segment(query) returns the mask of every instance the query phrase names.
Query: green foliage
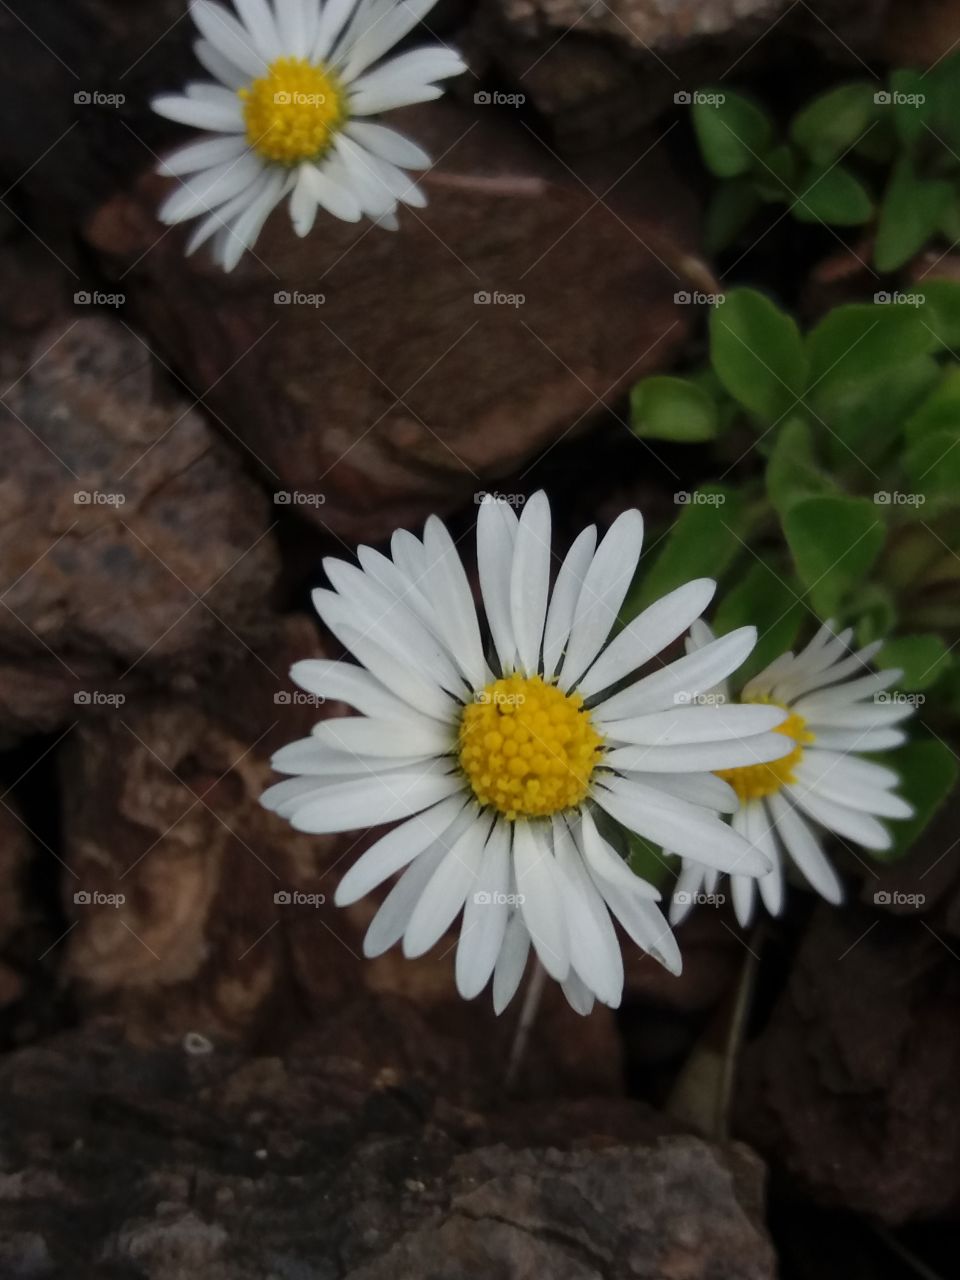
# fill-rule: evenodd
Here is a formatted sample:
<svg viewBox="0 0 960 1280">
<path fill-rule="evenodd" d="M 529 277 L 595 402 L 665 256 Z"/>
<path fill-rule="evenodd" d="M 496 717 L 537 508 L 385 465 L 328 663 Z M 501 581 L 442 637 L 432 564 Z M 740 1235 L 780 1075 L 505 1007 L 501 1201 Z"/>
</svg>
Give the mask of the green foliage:
<svg viewBox="0 0 960 1280">
<path fill-rule="evenodd" d="M 875 223 L 874 264 L 881 273 L 898 270 L 929 243 L 945 237 L 949 245 L 960 238 L 960 56 L 954 55 L 924 74 L 910 67 L 891 71 L 886 88 L 864 79 L 838 85 L 811 99 L 782 128 L 759 103 L 725 89 L 695 94 L 692 112 L 694 128 L 706 168 L 721 181 L 711 200 L 707 218 L 706 249 L 713 254 L 733 244 L 748 227 L 764 204 L 784 204 L 798 222 L 833 227 L 855 227 Z"/>
<path fill-rule="evenodd" d="M 763 295 L 751 289 L 739 289 L 730 293 L 723 304 L 713 309 L 710 318 L 710 351 L 713 368 L 723 386 L 747 411 L 763 422 L 775 421 L 794 406 L 806 383 L 807 362 L 797 324 Z"/>
<path fill-rule="evenodd" d="M 716 402 L 704 388 L 688 380 L 663 376 L 651 376 L 636 384 L 631 392 L 631 420 L 633 429 L 638 436 L 683 442 L 697 442 L 711 439 L 717 434 L 718 416 Z"/>
<path fill-rule="evenodd" d="M 944 743 L 931 739 L 922 739 L 905 744 L 888 761 L 897 769 L 901 779 L 900 791 L 914 809 L 914 817 L 891 824 L 894 840 L 892 848 L 883 854 L 876 855 L 884 862 L 895 862 L 904 855 L 957 784 L 960 769 L 953 753 Z"/>
</svg>

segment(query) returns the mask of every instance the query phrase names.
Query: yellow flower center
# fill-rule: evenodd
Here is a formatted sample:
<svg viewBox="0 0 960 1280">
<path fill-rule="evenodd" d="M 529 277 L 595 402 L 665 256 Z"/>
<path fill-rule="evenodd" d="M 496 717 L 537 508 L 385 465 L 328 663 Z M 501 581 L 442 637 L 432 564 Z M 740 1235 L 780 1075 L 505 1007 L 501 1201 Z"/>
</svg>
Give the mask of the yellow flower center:
<svg viewBox="0 0 960 1280">
<path fill-rule="evenodd" d="M 346 94 L 333 72 L 301 58 L 281 57 L 270 64 L 265 75 L 253 81 L 249 87 L 237 91 L 243 103 L 247 141 L 253 150 L 269 161 L 291 166 L 321 156 L 329 147 L 335 134 L 346 118 Z"/>
<path fill-rule="evenodd" d="M 488 684 L 463 711 L 459 734 L 459 762 L 480 804 L 493 806 L 509 820 L 524 817 L 546 816 L 578 805 L 585 797 L 604 740 L 595 728 L 579 694 L 567 695 L 537 675 L 530 677 L 514 674 Z"/>
<path fill-rule="evenodd" d="M 771 762 L 716 771 L 716 775 L 731 785 L 742 803 L 777 793 L 783 786 L 796 782 L 795 770 L 804 755 L 804 747 L 812 744 L 816 736 L 806 728 L 806 721 L 796 713 L 790 713 L 785 721 L 773 731 L 791 738 L 795 745 L 793 751 Z M 769 702 L 764 698 L 750 700 L 757 702 Z"/>
</svg>

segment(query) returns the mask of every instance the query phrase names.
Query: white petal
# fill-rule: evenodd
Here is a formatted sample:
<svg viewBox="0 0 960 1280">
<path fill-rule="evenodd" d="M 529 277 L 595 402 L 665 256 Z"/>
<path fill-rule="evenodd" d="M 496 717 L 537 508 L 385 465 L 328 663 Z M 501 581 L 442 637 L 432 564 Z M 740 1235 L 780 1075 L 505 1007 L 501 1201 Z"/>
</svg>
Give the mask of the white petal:
<svg viewBox="0 0 960 1280">
<path fill-rule="evenodd" d="M 428 47 L 407 52 L 389 60 L 351 83 L 349 87 L 350 109 L 353 114 L 363 115 L 382 112 L 397 107 L 441 96 L 442 90 L 431 82 L 461 74 L 466 68 L 462 58 L 454 50 L 444 47 Z"/>
<path fill-rule="evenodd" d="M 199 172 L 237 159 L 248 149 L 244 138 L 232 135 L 209 138 L 183 146 L 162 161 L 157 171 L 165 176 L 180 176 L 184 174 Z"/>
<path fill-rule="evenodd" d="M 316 217 L 318 205 L 316 199 L 312 194 L 305 179 L 305 173 L 311 167 L 307 165 L 301 165 L 294 188 L 291 194 L 289 208 L 291 220 L 295 233 L 301 238 L 307 235 L 312 230 Z"/>
<path fill-rule="evenodd" d="M 198 222 L 185 247 L 185 253 L 188 257 L 212 236 L 231 226 L 234 219 L 265 192 L 274 178 L 270 170 L 264 169 L 259 178 L 249 189 L 242 192 Z"/>
<path fill-rule="evenodd" d="M 352 223 L 360 220 L 362 213 L 360 202 L 345 184 L 338 183 L 335 179 L 339 171 L 328 163 L 322 170 L 311 164 L 306 164 L 303 180 L 314 199 L 333 216 L 341 220 Z"/>
<path fill-rule="evenodd" d="M 311 60 L 317 62 L 326 60 L 327 56 L 342 28 L 356 5 L 356 0 L 324 0 L 321 10 Z"/>
<path fill-rule="evenodd" d="M 651 660 L 682 635 L 709 604 L 716 588 L 715 580 L 705 578 L 692 581 L 669 593 L 640 613 L 610 644 L 579 683 L 579 691 L 586 697 L 591 697 L 619 681 Z"/>
<path fill-rule="evenodd" d="M 510 612 L 510 584 L 517 525 L 516 516 L 506 502 L 486 497 L 480 504 L 477 525 L 477 551 L 480 588 L 487 620 L 500 664 L 501 673 L 506 673 L 516 668 L 517 648 Z"/>
<path fill-rule="evenodd" d="M 280 46 L 289 55 L 299 58 L 306 58 L 312 47 L 315 40 L 319 6 L 312 0 L 274 0 L 276 24 Z"/>
<path fill-rule="evenodd" d="M 787 713 L 780 706 L 722 704 L 713 706 L 679 706 L 674 709 L 618 720 L 608 726 L 608 741 L 641 746 L 667 746 L 716 742 L 729 739 L 749 738 L 755 735 L 765 735 L 784 722 Z M 794 749 L 793 740 L 780 733 L 783 755 Z M 605 721 L 598 717 L 598 724 L 606 725 Z"/>
<path fill-rule="evenodd" d="M 852 680 L 837 687 L 830 687 L 810 693 L 798 699 L 791 708 L 807 719 L 823 707 L 833 707 L 843 703 L 850 703 L 885 690 L 896 682 L 902 675 L 902 671 L 895 669 L 887 669 Z"/>
<path fill-rule="evenodd" d="M 620 608 L 635 574 L 643 539 L 643 519 L 637 510 L 628 510 L 617 518 L 601 542 L 587 571 L 577 602 L 569 639 L 558 683 L 562 689 L 568 690 L 577 682 L 595 658 L 617 620 Z"/>
<path fill-rule="evenodd" d="M 851 730 L 833 729 L 817 729 L 815 746 L 840 752 L 859 751 L 867 752 L 891 749 L 905 743 L 907 735 L 901 729 L 880 727 L 876 728 Z"/>
<path fill-rule="evenodd" d="M 613 817 L 629 829 L 641 834 L 654 843 L 722 871 L 754 875 L 764 874 L 770 868 L 767 860 L 732 831 L 727 824 L 703 809 L 658 792 L 654 788 L 632 780 L 615 778 L 595 789 L 595 800 Z"/>
<path fill-rule="evenodd" d="M 527 821 L 514 822 L 514 864 L 518 891 L 522 896 L 521 913 L 543 967 L 558 981 L 565 980 L 570 966 L 569 945 L 558 877 L 548 836 L 540 826 Z"/>
<path fill-rule="evenodd" d="M 778 842 L 774 834 L 772 820 L 763 801 L 755 801 L 744 806 L 746 836 L 771 862 L 772 870 L 758 879 L 759 892 L 768 912 L 775 916 L 780 915 L 784 900 L 784 877 L 782 861 Z"/>
<path fill-rule="evenodd" d="M 201 65 L 210 74 L 225 87 L 235 92 L 249 85 L 251 77 L 227 58 L 214 46 L 204 39 L 198 39 L 193 46 L 194 53 Z"/>
<path fill-rule="evenodd" d="M 404 0 L 387 10 L 382 18 L 364 31 L 352 46 L 342 68 L 343 79 L 348 83 L 403 39 L 435 5 L 438 0 Z"/>
<path fill-rule="evenodd" d="M 842 885 L 836 873 L 823 852 L 818 840 L 806 822 L 780 793 L 767 798 L 768 809 L 776 830 L 792 860 L 816 892 L 834 905 L 839 904 L 843 896 Z"/>
<path fill-rule="evenodd" d="M 189 11 L 202 36 L 229 61 L 253 78 L 260 77 L 266 73 L 268 58 L 265 52 L 256 49 L 250 35 L 237 19 L 221 5 L 208 0 L 193 0 Z"/>
<path fill-rule="evenodd" d="M 337 135 L 334 144 L 334 157 L 343 167 L 346 180 L 342 183 L 358 201 L 366 214 L 375 219 L 392 212 L 396 206 L 396 199 L 365 151 L 341 133 Z M 332 161 L 328 161 L 325 167 L 327 172 Z"/>
<path fill-rule="evenodd" d="M 363 954 L 369 958 L 379 956 L 400 940 L 426 885 L 445 856 L 448 850 L 445 840 L 441 839 L 413 861 L 390 891 L 371 922 L 363 942 Z"/>
<path fill-rule="evenodd" d="M 260 804 L 269 811 L 275 812 L 281 817 L 288 818 L 303 804 L 305 796 L 320 793 L 322 786 L 315 777 L 296 777 L 286 779 L 267 788 L 260 797 Z"/>
<path fill-rule="evenodd" d="M 824 775 L 840 770 L 857 784 L 878 789 L 889 789 L 899 785 L 900 777 L 896 771 L 872 761 L 864 760 L 855 756 L 822 748 L 819 740 L 804 750 L 803 762 L 820 775 Z"/>
<path fill-rule="evenodd" d="M 873 851 L 882 852 L 890 848 L 893 842 L 891 834 L 885 826 L 870 814 L 848 806 L 797 785 L 791 785 L 784 789 L 795 804 L 824 828 L 843 838 L 853 841 Z"/>
<path fill-rule="evenodd" d="M 462 908 L 468 893 L 475 892 L 485 844 L 493 820 L 478 814 L 450 849 L 421 894 L 403 936 L 403 951 L 406 958 L 416 958 L 426 953 L 448 929 Z"/>
<path fill-rule="evenodd" d="M 680 872 L 675 885 L 669 908 L 669 920 L 672 925 L 678 925 L 684 921 L 696 905 L 696 899 L 703 891 L 705 871 L 701 864 L 683 858 Z"/>
<path fill-rule="evenodd" d="M 831 729 L 870 729 L 887 727 L 908 718 L 915 710 L 913 704 L 896 702 L 841 704 L 834 706 L 824 706 L 817 710 L 816 716 L 811 718 L 811 727 L 818 731 L 820 727 Z"/>
<path fill-rule="evenodd" d="M 272 10 L 265 0 L 232 0 L 239 16 L 250 35 L 252 47 L 270 63 L 285 53 L 292 54 L 294 50 L 288 49 L 284 50 L 280 42 Z"/>
<path fill-rule="evenodd" d="M 425 585 L 428 596 L 432 601 L 451 653 L 472 688 L 477 691 L 490 681 L 491 674 L 484 659 L 476 610 L 467 577 L 455 545 L 443 522 L 432 515 L 425 524 L 424 545 L 426 558 Z"/>
<path fill-rule="evenodd" d="M 226 235 L 226 244 L 222 259 L 224 270 L 228 272 L 234 269 L 244 251 L 253 247 L 267 218 L 284 195 L 285 177 L 280 173 L 269 173 L 267 183 L 245 211 L 239 214 Z"/>
<path fill-rule="evenodd" d="M 627 893 L 655 901 L 660 898 L 660 893 L 654 886 L 631 871 L 624 859 L 618 855 L 601 835 L 589 810 L 585 809 L 580 813 L 580 823 L 575 836 L 578 849 L 582 852 L 592 876 L 618 885 Z"/>
<path fill-rule="evenodd" d="M 589 1015 L 593 1008 L 595 1003 L 594 995 L 579 977 L 572 967 L 567 978 L 560 986 L 571 1008 L 577 1013 L 583 1016 Z"/>
<path fill-rule="evenodd" d="M 910 818 L 913 814 L 912 806 L 888 789 L 875 787 L 863 782 L 853 770 L 845 770 L 842 763 L 832 768 L 824 767 L 814 753 L 807 753 L 795 770 L 798 791 L 813 792 L 818 796 L 846 807 L 877 816 L 898 820 Z"/>
<path fill-rule="evenodd" d="M 443 836 L 465 808 L 463 796 L 455 795 L 416 815 L 388 832 L 363 853 L 341 879 L 335 894 L 335 904 L 339 907 L 348 906 L 362 898 L 417 857 Z"/>
<path fill-rule="evenodd" d="M 259 160 L 251 154 L 245 154 L 236 159 L 181 180 L 182 185 L 163 202 L 158 211 L 158 217 L 163 223 L 171 224 L 209 212 L 241 193 L 246 192 L 257 182 L 262 171 L 262 166 Z"/>
<path fill-rule="evenodd" d="M 756 627 L 747 626 L 728 633 L 700 649 L 684 656 L 640 680 L 597 705 L 594 713 L 605 722 L 670 708 L 681 703 L 689 703 L 724 679 L 740 666 L 756 644 Z"/>
<path fill-rule="evenodd" d="M 457 988 L 462 998 L 470 1000 L 479 994 L 491 977 L 502 946 L 510 910 L 507 900 L 511 882 L 509 861 L 511 838 L 510 823 L 495 821 L 481 861 L 474 892 L 468 893 L 457 951 L 455 968 Z"/>
<path fill-rule="evenodd" d="M 582 857 L 566 824 L 560 819 L 554 819 L 554 843 L 566 918 L 569 923 L 570 954 L 572 968 L 604 1003 L 617 1008 L 621 1001 L 624 975 L 622 955 L 609 914 L 584 865 Z"/>
<path fill-rule="evenodd" d="M 457 774 L 440 774 L 421 767 L 413 770 L 398 770 L 385 775 L 331 783 L 292 816 L 291 823 L 297 830 L 318 834 L 359 829 L 399 820 L 412 815 L 463 789 L 463 779 Z"/>
<path fill-rule="evenodd" d="M 603 766 L 619 771 L 650 773 L 697 772 L 736 768 L 778 760 L 793 749 L 792 740 L 781 734 L 771 733 L 754 735 L 746 738 L 665 746 L 621 746 L 608 751 L 603 758 Z"/>
<path fill-rule="evenodd" d="M 317 659 L 297 661 L 290 669 L 290 678 L 302 689 L 323 700 L 343 701 L 365 715 L 393 719 L 404 716 L 408 710 L 407 704 L 396 698 L 367 671 L 349 662 Z"/>
<path fill-rule="evenodd" d="M 525 505 L 518 524 L 510 583 L 510 605 L 512 625 L 521 667 L 529 676 L 539 671 L 539 659 L 550 583 L 551 541 L 551 520 L 549 502 L 542 491 L 533 495 Z"/>
<path fill-rule="evenodd" d="M 734 788 L 711 772 L 701 773 L 692 773 L 658 773 L 655 782 L 656 788 L 680 799 L 723 813 L 734 813 L 741 805 Z"/>
<path fill-rule="evenodd" d="M 243 133 L 245 124 L 239 100 L 232 107 L 225 104 L 198 100 L 182 95 L 169 94 L 156 97 L 150 101 L 152 109 L 163 117 L 201 129 L 230 133 Z"/>
<path fill-rule="evenodd" d="M 530 947 L 530 937 L 519 911 L 516 911 L 508 923 L 502 947 L 495 967 L 493 986 L 493 1003 L 495 1012 L 498 1016 L 511 1001 L 519 986 L 526 965 Z"/>
<path fill-rule="evenodd" d="M 437 85 L 409 78 L 385 77 L 374 84 L 366 84 L 377 71 L 354 84 L 350 100 L 350 110 L 353 115 L 363 116 L 381 113 L 417 103 L 435 100 L 443 96 L 443 88 Z"/>
<path fill-rule="evenodd" d="M 678 975 L 682 969 L 682 959 L 668 922 L 655 904 L 627 892 L 618 885 L 594 877 L 594 882 L 607 905 L 636 944 L 655 958 L 671 972 Z"/>
<path fill-rule="evenodd" d="M 356 142 L 374 155 L 401 167 L 411 169 L 427 169 L 432 161 L 426 151 L 404 135 L 383 125 L 365 121 L 352 121 L 345 126 L 345 132 Z"/>
<path fill-rule="evenodd" d="M 551 597 L 544 630 L 543 663 L 544 678 L 549 679 L 553 676 L 567 643 L 583 582 L 593 558 L 596 546 L 597 531 L 595 526 L 589 526 L 582 531 L 571 546 L 560 568 Z"/>
<path fill-rule="evenodd" d="M 314 728 L 312 737 L 283 747 L 273 756 L 273 767 L 284 772 L 314 772 L 308 767 L 312 751 L 330 749 L 360 758 L 359 764 L 362 769 L 362 756 L 371 755 L 400 759 L 407 757 L 438 756 L 449 754 L 455 745 L 456 734 L 453 729 L 428 718 L 408 714 L 401 720 L 389 720 L 363 716 L 339 717 L 326 720 Z M 299 764 L 294 763 L 294 756 L 299 756 Z"/>
</svg>

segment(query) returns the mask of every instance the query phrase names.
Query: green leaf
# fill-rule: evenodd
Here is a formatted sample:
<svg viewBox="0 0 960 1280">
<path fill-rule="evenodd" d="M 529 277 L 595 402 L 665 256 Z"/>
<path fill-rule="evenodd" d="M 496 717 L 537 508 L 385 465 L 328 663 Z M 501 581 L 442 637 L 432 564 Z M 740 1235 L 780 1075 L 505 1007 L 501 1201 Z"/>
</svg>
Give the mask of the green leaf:
<svg viewBox="0 0 960 1280">
<path fill-rule="evenodd" d="M 858 483 L 871 484 L 877 479 L 871 462 L 879 462 L 898 441 L 906 421 L 936 384 L 941 374 L 940 366 L 930 356 L 919 356 L 903 364 L 894 363 L 878 368 L 873 376 L 831 382 L 818 399 L 814 393 L 814 407 L 830 428 L 827 443 L 828 454 L 834 465 L 847 468 L 852 464 L 863 464 Z"/>
<path fill-rule="evenodd" d="M 707 485 L 692 493 L 684 491 L 675 495 L 679 515 L 662 543 L 653 565 L 649 569 L 642 560 L 639 577 L 629 594 L 622 615 L 626 621 L 656 599 L 691 579 L 706 576 L 718 578 L 743 548 L 746 511 L 743 492 L 720 485 Z"/>
<path fill-rule="evenodd" d="M 942 673 L 948 656 L 947 646 L 937 635 L 897 636 L 887 642 L 876 657 L 876 665 L 880 668 L 901 668 L 904 674 L 898 683 L 899 688 L 910 691 L 922 690 L 934 683 Z"/>
<path fill-rule="evenodd" d="M 960 433 L 960 368 L 950 367 L 939 383 L 907 419 L 904 425 L 904 434 L 908 443 L 916 444 L 926 437 L 941 431 Z"/>
<path fill-rule="evenodd" d="M 874 84 L 862 81 L 839 86 L 816 97 L 796 115 L 791 125 L 790 134 L 794 142 L 801 147 L 817 166 L 827 166 L 866 134 L 877 114 Z"/>
<path fill-rule="evenodd" d="M 925 281 L 917 287 L 917 292 L 921 294 L 925 301 L 923 319 L 933 330 L 943 348 L 956 355 L 960 352 L 960 283 L 945 280 Z"/>
<path fill-rule="evenodd" d="M 927 126 L 933 114 L 932 107 L 923 75 L 912 67 L 892 71 L 890 78 L 891 89 L 885 96 L 888 100 L 883 104 L 887 110 L 891 110 L 897 137 L 906 148 L 913 149 L 929 135 Z"/>
<path fill-rule="evenodd" d="M 901 363 L 920 355 L 928 354 L 939 346 L 937 339 L 922 322 L 918 307 L 882 304 L 850 304 L 833 309 L 808 335 L 807 344 L 812 382 L 868 377 L 888 363 Z M 878 297 L 888 298 L 893 295 L 883 294 Z"/>
<path fill-rule="evenodd" d="M 960 145 L 960 63 L 960 56 L 955 54 L 938 63 L 922 80 L 922 87 L 927 95 L 927 102 L 922 109 L 924 119 L 929 119 L 932 132 L 926 134 L 931 145 L 949 146 L 956 151 Z"/>
<path fill-rule="evenodd" d="M 795 217 L 800 222 L 821 222 L 829 225 L 850 226 L 864 224 L 873 216 L 873 202 L 863 184 L 848 170 L 838 164 L 827 170 L 810 170 L 802 177 L 800 194 L 791 208 Z"/>
<path fill-rule="evenodd" d="M 672 855 L 666 855 L 662 849 L 634 832 L 624 829 L 627 847 L 627 864 L 633 873 L 655 887 L 660 887 L 678 867 L 680 861 Z"/>
<path fill-rule="evenodd" d="M 915 515 L 919 515 L 918 508 L 933 502 L 938 509 L 957 509 L 957 496 L 960 492 L 960 434 L 955 429 L 938 431 L 925 435 L 908 449 L 903 466 L 913 486 L 913 490 L 908 496 Z"/>
<path fill-rule="evenodd" d="M 818 466 L 814 451 L 812 432 L 808 423 L 801 418 L 790 418 L 778 431 L 766 470 L 766 488 L 772 503 L 782 517 L 791 506 L 800 499 L 829 492 L 834 484 Z"/>
<path fill-rule="evenodd" d="M 958 764 L 951 750 L 941 742 L 930 739 L 922 739 L 905 745 L 883 760 L 899 772 L 901 779 L 900 793 L 916 810 L 912 818 L 890 824 L 895 842 L 890 850 L 878 856 L 885 862 L 895 862 L 905 854 L 956 786 L 958 774 Z"/>
<path fill-rule="evenodd" d="M 705 165 L 714 176 L 728 178 L 739 176 L 751 170 L 757 162 L 757 157 L 767 150 L 773 135 L 773 125 L 765 111 L 743 96 L 725 90 L 706 90 L 699 94 L 692 108 L 693 124 Z"/>
<path fill-rule="evenodd" d="M 782 653 L 791 648 L 806 612 L 798 591 L 767 562 L 756 560 L 738 580 L 723 595 L 713 619 L 713 627 L 718 636 L 747 625 L 755 625 L 758 631 L 757 645 L 745 663 L 736 674 L 740 687 Z"/>
<path fill-rule="evenodd" d="M 825 618 L 838 612 L 847 593 L 862 581 L 871 568 L 885 541 L 886 529 L 879 509 L 870 500 L 836 495 L 826 495 L 800 499 L 789 507 L 783 518 L 783 528 L 800 580 L 807 589 L 813 606 L 820 616 Z"/>
<path fill-rule="evenodd" d="M 947 181 L 919 177 L 908 156 L 902 156 L 895 166 L 882 202 L 873 257 L 878 270 L 886 272 L 896 270 L 909 260 L 936 234 L 938 226 L 954 197 L 952 186 Z"/>
<path fill-rule="evenodd" d="M 713 399 L 700 387 L 681 378 L 665 376 L 653 376 L 642 380 L 635 385 L 631 394 L 631 425 L 637 436 L 680 442 L 699 442 L 711 439 L 717 434 L 717 406 Z"/>
<path fill-rule="evenodd" d="M 771 149 L 758 163 L 754 172 L 754 181 L 758 192 L 764 200 L 776 202 L 790 202 L 797 180 L 797 158 L 792 149 L 785 143 Z"/>
<path fill-rule="evenodd" d="M 729 247 L 754 217 L 762 202 L 753 184 L 747 180 L 740 179 L 721 183 L 711 198 L 706 215 L 704 231 L 704 248 L 708 254 L 715 254 Z"/>
<path fill-rule="evenodd" d="M 806 385 L 807 365 L 803 344 L 795 322 L 764 295 L 752 289 L 740 288 L 728 294 L 724 303 L 713 310 L 710 317 L 710 351 L 713 367 L 727 391 L 745 408 L 763 423 L 775 422 L 793 407 Z"/>
<path fill-rule="evenodd" d="M 890 634 L 897 622 L 896 602 L 892 593 L 886 586 L 872 582 L 865 585 L 851 595 L 847 612 L 848 619 L 857 619 L 856 634 L 858 645 L 865 645 L 884 638 Z"/>
</svg>

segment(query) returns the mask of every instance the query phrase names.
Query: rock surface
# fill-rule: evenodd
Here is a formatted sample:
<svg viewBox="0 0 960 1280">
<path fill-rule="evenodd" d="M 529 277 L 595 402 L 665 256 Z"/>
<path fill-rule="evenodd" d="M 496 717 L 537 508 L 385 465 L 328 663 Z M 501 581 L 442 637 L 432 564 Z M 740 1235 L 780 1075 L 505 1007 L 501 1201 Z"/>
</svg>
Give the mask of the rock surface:
<svg viewBox="0 0 960 1280">
<path fill-rule="evenodd" d="M 0 1067 L 5 1136 L 0 1190 L 4 1275 L 44 1277 L 61 1273 L 142 1280 L 180 1280 L 201 1274 L 213 1280 L 261 1280 L 265 1277 L 321 1276 L 339 1280 L 420 1280 L 427 1275 L 525 1280 L 625 1280 L 665 1276 L 694 1280 L 772 1280 L 773 1254 L 759 1225 L 763 1170 L 751 1153 L 665 1132 L 661 1121 L 637 1104 L 554 1106 L 549 1121 L 534 1108 L 502 1101 L 488 1112 L 466 1097 L 447 1102 L 436 1086 L 458 1084 L 423 1064 L 443 1061 L 443 1043 L 421 1028 L 419 1064 L 401 1066 L 388 1006 L 364 1027 L 367 1058 L 354 1056 L 341 1037 L 316 1038 L 291 1055 L 241 1061 L 201 1041 L 144 1054 L 122 1046 L 102 1027 L 8 1057 Z"/>
<path fill-rule="evenodd" d="M 6 446 L 0 487 L 0 591 L 0 729 L 10 733 L 50 730 L 96 705 L 121 705 L 127 692 L 187 668 L 200 675 L 211 662 L 244 655 L 243 633 L 257 626 L 279 569 L 272 537 L 273 508 L 190 401 L 171 390 L 144 341 L 121 320 L 98 313 L 94 303 L 82 301 L 36 337 L 25 363 L 5 359 L 0 415 Z"/>
<path fill-rule="evenodd" d="M 785 1169 L 805 1193 L 826 1206 L 844 1206 L 892 1225 L 956 1212 L 960 1202 L 960 1106 L 955 1083 L 960 1072 L 960 1024 L 949 1012 L 960 1005 L 960 975 L 955 946 L 944 937 L 938 922 L 920 927 L 915 920 L 878 919 L 876 913 L 848 906 L 843 913 L 821 906 L 805 936 L 786 987 L 764 1032 L 746 1053 L 740 1088 L 736 1131 Z"/>
</svg>

